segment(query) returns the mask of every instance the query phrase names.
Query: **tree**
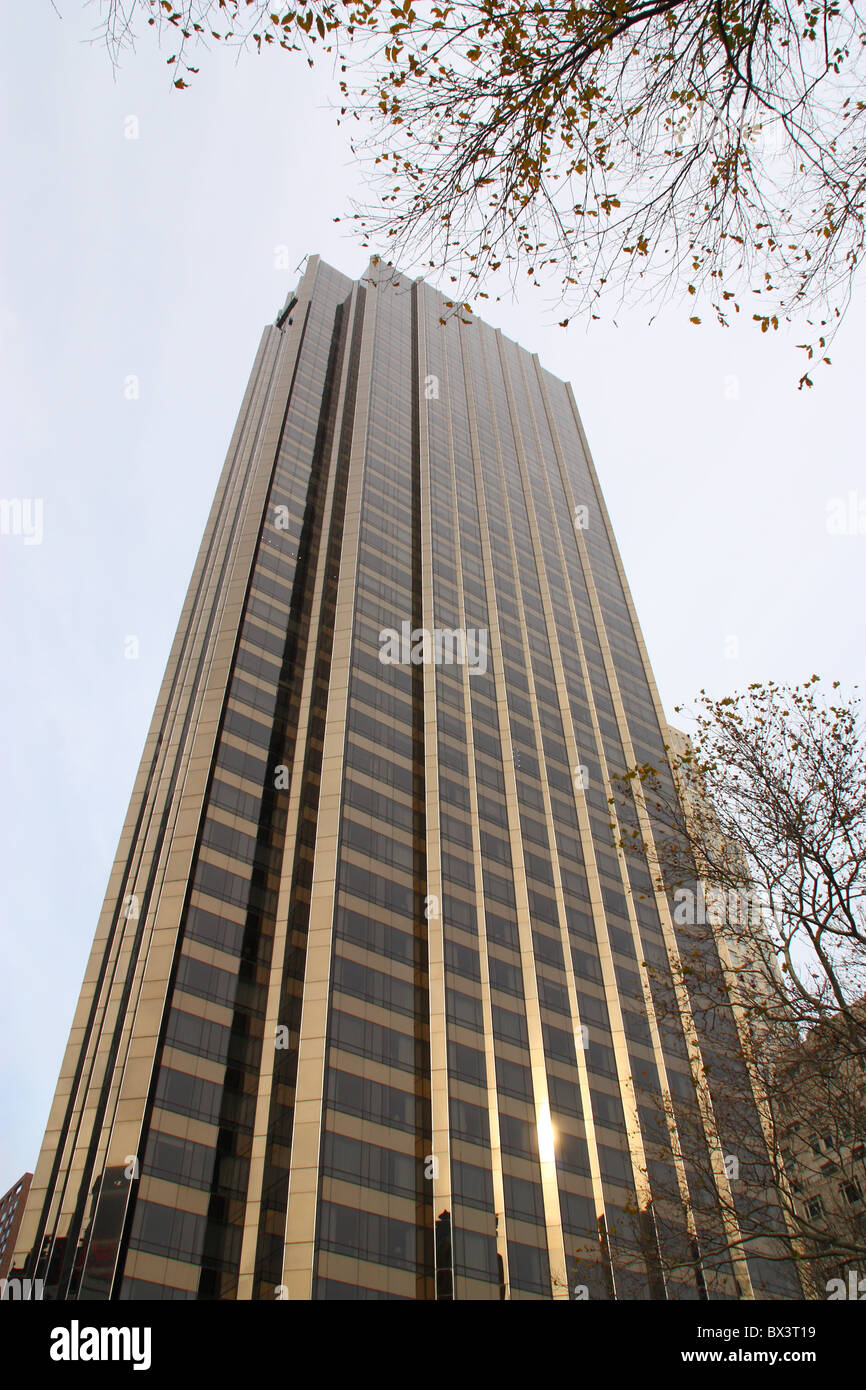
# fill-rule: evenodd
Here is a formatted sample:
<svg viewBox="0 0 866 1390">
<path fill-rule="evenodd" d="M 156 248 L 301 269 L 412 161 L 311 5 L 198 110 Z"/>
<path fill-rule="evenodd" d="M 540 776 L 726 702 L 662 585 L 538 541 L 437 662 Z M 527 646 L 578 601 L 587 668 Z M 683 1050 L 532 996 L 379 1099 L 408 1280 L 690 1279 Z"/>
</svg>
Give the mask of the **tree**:
<svg viewBox="0 0 866 1390">
<path fill-rule="evenodd" d="M 862 1021 L 854 1006 L 866 993 L 866 751 L 859 726 L 859 697 L 822 699 L 817 675 L 798 687 L 753 683 L 745 694 L 714 701 L 702 691 L 691 738 L 670 751 L 679 796 L 672 796 L 654 768 L 633 769 L 630 776 L 641 781 L 651 815 L 660 831 L 659 866 L 675 900 L 674 919 L 687 924 L 693 910 L 686 899 L 676 905 L 677 885 L 697 872 L 709 899 L 703 916 L 723 923 L 740 993 L 756 1016 L 770 1023 L 794 1022 L 799 1034 L 837 1019 L 847 1028 L 852 1048 L 863 1048 Z"/>
<path fill-rule="evenodd" d="M 690 740 L 672 732 L 668 750 L 673 774 L 647 766 L 630 769 L 620 781 L 617 799 L 626 808 L 615 824 L 631 826 L 620 843 L 632 848 L 641 835 L 630 809 L 635 795 L 644 801 L 652 826 L 660 885 L 670 897 L 679 957 L 679 975 L 702 1031 L 712 1033 L 714 1017 L 734 1006 L 737 1044 L 707 1078 L 719 1131 L 736 1136 L 735 1149 L 745 1160 L 742 1186 L 731 1185 L 744 1247 L 759 1245 L 766 1260 L 787 1258 L 777 1219 L 780 1211 L 813 1290 L 819 1292 L 854 1267 L 866 1268 L 866 751 L 859 725 L 859 699 L 821 693 L 817 675 L 797 687 L 755 683 L 744 694 L 714 701 L 702 691 Z M 697 1172 L 697 1183 L 715 1192 L 712 1172 Z M 743 1084 L 751 1086 L 757 1108 L 742 1105 Z"/>
<path fill-rule="evenodd" d="M 721 325 L 743 311 L 766 333 L 785 319 L 805 320 L 811 330 L 805 353 L 829 362 L 826 350 L 844 312 L 863 247 L 866 104 L 861 97 L 866 23 L 856 4 L 830 0 L 569 0 L 473 0 L 413 7 L 412 0 L 317 0 L 281 14 L 259 0 L 105 0 L 107 37 L 115 55 L 133 35 L 140 16 L 178 39 L 170 59 L 176 87 L 186 87 L 192 50 L 208 40 L 292 49 L 322 48 L 340 59 L 341 113 L 370 123 L 360 147 L 376 172 L 379 202 L 354 213 L 360 228 L 389 258 L 450 271 L 457 299 L 477 293 L 499 267 L 558 282 L 567 322 L 629 298 L 659 303 L 668 292 L 684 293 L 693 311 L 706 298 Z"/>
</svg>

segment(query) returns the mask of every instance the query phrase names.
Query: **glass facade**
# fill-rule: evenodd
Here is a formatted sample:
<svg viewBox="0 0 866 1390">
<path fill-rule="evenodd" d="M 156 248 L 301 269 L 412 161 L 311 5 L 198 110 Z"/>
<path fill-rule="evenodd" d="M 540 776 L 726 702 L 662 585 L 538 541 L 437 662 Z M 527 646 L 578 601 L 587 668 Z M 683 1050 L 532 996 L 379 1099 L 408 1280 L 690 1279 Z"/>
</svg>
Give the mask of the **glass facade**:
<svg viewBox="0 0 866 1390">
<path fill-rule="evenodd" d="M 645 848 L 623 851 L 611 829 L 613 779 L 637 762 L 666 768 L 662 712 L 571 390 L 496 331 L 448 311 L 439 293 L 376 263 L 355 283 L 313 258 L 295 294 L 262 339 L 175 639 L 92 952 L 18 1246 L 18 1261 L 56 1299 L 678 1299 L 800 1296 L 791 1264 L 736 1252 L 738 1192 L 724 1161 L 737 1142 L 714 1105 L 713 1076 L 737 1066 L 736 1026 L 726 999 L 692 999 L 679 969 L 679 933 L 652 864 L 653 827 L 639 795 L 617 814 Z M 767 1229 L 782 1231 L 770 1199 Z"/>
</svg>

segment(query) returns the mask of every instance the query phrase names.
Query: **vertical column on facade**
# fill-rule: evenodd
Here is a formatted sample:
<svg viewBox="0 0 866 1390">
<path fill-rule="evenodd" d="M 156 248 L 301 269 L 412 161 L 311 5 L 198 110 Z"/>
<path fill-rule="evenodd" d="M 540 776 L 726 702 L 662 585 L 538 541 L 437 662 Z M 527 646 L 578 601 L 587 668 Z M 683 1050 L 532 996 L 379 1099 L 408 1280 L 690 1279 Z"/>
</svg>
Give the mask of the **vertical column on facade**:
<svg viewBox="0 0 866 1390">
<path fill-rule="evenodd" d="M 596 1202 L 601 1200 L 600 1172 L 593 1132 L 593 1124 L 585 1060 L 578 1045 L 576 1052 L 580 1079 L 581 1102 L 584 1113 L 584 1127 L 590 1154 L 591 1181 Z M 485 1031 L 489 1039 L 488 1044 L 490 1075 L 495 1078 L 495 1060 L 492 1043 L 492 1014 L 490 996 L 489 967 L 486 933 L 483 940 L 482 973 L 485 990 Z M 495 1112 L 496 1128 L 496 1140 L 491 1134 L 491 1142 L 495 1144 L 494 1181 L 498 1210 L 504 1211 L 504 1185 L 499 1137 L 498 1109 L 494 1090 L 491 1097 L 491 1117 Z M 465 337 L 461 339 L 464 350 L 464 364 L 469 410 L 470 437 L 476 461 L 481 457 L 471 372 L 465 351 L 466 343 Z M 576 1037 L 580 1037 L 580 1022 L 570 953 L 567 949 L 564 953 L 565 958 L 572 1028 Z M 479 486 L 479 510 L 482 517 L 483 534 L 488 537 L 484 486 L 482 482 Z M 507 1271 L 507 1247 L 503 1221 L 499 1234 L 502 1249 L 500 1253 Z M 473 771 L 472 803 L 474 824 L 478 826 L 477 790 Z M 481 859 L 479 846 L 476 854 L 478 882 L 481 883 Z M 483 892 L 478 919 L 483 923 Z M 474 770 L 474 757 L 469 764 Z M 516 559 L 512 550 L 512 563 Z"/>
<path fill-rule="evenodd" d="M 348 698 L 368 416 L 375 333 L 376 290 L 365 297 L 363 332 L 358 365 L 359 380 L 350 456 L 321 769 L 321 785 L 315 847 L 300 1028 L 282 1282 L 289 1299 L 309 1299 L 312 1291 L 323 1119 L 325 1066 L 340 825 L 343 789 Z"/>
<path fill-rule="evenodd" d="M 572 784 L 590 897 L 590 906 L 596 933 L 621 1098 L 627 1118 L 627 1131 L 636 1193 L 645 1202 L 645 1162 L 637 1119 L 637 1109 L 626 1047 L 624 1030 L 584 787 L 582 781 L 575 775 Z M 547 616 L 547 635 L 570 766 L 576 769 L 580 759 L 572 721 L 547 582 L 543 548 L 540 538 L 507 362 L 497 334 L 502 369 L 542 598 Z M 580 1037 L 582 1025 L 563 895 L 561 874 L 548 785 L 542 756 L 542 786 L 559 914 L 559 924 L 575 1038 Z M 606 1222 L 605 1204 L 585 1052 L 578 1047 L 577 1059 L 594 1197 L 598 1217 Z M 577 650 L 587 693 L 592 689 L 584 656 L 577 613 L 572 603 L 571 612 Z M 594 705 L 590 698 L 589 706 L 595 732 L 600 766 L 604 766 Z M 542 731 L 534 689 L 530 693 L 537 738 Z"/>
<path fill-rule="evenodd" d="M 619 1089 L 626 1120 L 626 1129 L 633 1179 L 640 1207 L 644 1210 L 649 1201 L 646 1166 L 617 983 L 584 785 L 577 772 L 581 757 L 574 729 L 546 569 L 546 564 L 529 474 L 529 465 L 518 425 L 516 407 L 508 364 L 499 342 L 503 375 L 506 385 L 538 577 L 547 623 L 547 638 L 555 677 L 559 706 L 570 766 L 575 770 L 573 789 L 590 896 L 590 904 L 599 950 L 599 957 L 609 1017 Z M 567 592 L 577 654 L 588 699 L 589 715 L 595 738 L 595 752 L 605 779 L 605 790 L 609 793 L 603 749 L 577 612 L 569 586 Z M 557 885 L 561 930 L 570 994 L 574 999 L 573 1027 L 580 1028 L 580 1018 L 555 835 L 551 833 L 552 858 Z M 599 1173 L 597 1196 L 599 1218 L 606 1218 L 605 1207 L 593 1126 L 594 1171 Z M 547 481 L 537 423 L 529 407 L 541 476 Z M 545 810 L 553 831 L 549 794 L 545 780 Z M 563 570 L 567 575 L 567 564 L 560 542 L 556 551 Z M 578 1063 L 582 1073 L 586 1073 L 586 1058 L 579 1052 Z"/>
<path fill-rule="evenodd" d="M 529 901 L 524 864 L 517 785 L 506 691 L 501 679 L 495 686 L 514 885 L 530 1059 L 538 1141 L 539 1161 L 552 1295 L 556 1300 L 568 1298 L 568 1281 L 555 1159 L 549 1140 L 551 1129 L 551 1111 L 544 1050 Z M 480 450 L 470 387 L 470 434 L 472 438 L 481 535 L 481 544 L 490 629 L 490 650 L 501 663 L 501 644 L 496 606 L 496 590 L 485 501 L 486 492 L 481 463 Z M 522 602 L 518 597 L 527 669 L 531 672 Z M 497 458 L 505 496 L 504 478 L 497 431 Z M 519 573 L 512 541 L 511 550 L 512 574 Z"/>
<path fill-rule="evenodd" d="M 744 1297 L 755 1297 L 748 1265 L 742 1251 L 742 1244 L 701 1052 L 666 894 L 661 886 L 661 870 L 651 824 L 639 779 L 634 779 L 632 786 L 642 841 L 645 846 L 656 906 L 668 956 L 670 969 L 714 1177 L 721 1200 L 722 1217 L 737 1279 Z M 617 721 L 617 725 L 627 765 L 632 768 L 636 762 L 624 705 L 585 541 L 579 528 L 575 534 Z M 609 517 L 602 503 L 596 475 L 591 468 L 589 451 L 570 389 L 569 396 L 595 491 L 599 512 L 603 519 L 643 661 L 660 728 L 667 728 L 620 560 L 613 542 Z M 552 410 L 549 414 L 550 427 L 560 466 L 562 482 L 570 508 L 575 509 L 575 502 Z M 633 901 L 626 876 L 628 902 Z"/>
<path fill-rule="evenodd" d="M 248 480 L 260 465 L 260 421 L 273 386 L 275 368 L 283 338 L 271 328 L 264 335 L 206 529 L 163 682 L 91 954 L 67 1056 L 80 1058 L 77 1072 L 68 1083 L 63 1072 L 51 1118 L 64 1108 L 56 1150 L 43 1150 L 44 1163 L 53 1170 L 46 1183 L 47 1221 L 39 1213 L 37 1229 L 23 1228 L 20 1245 L 37 1246 L 61 1221 L 75 1248 L 93 1175 L 105 1166 L 111 1125 L 125 1123 L 112 1142 L 112 1158 L 119 1153 L 122 1172 L 128 1154 L 135 1154 L 145 1099 L 116 1108 L 135 1007 L 149 1014 L 140 1020 L 136 1055 L 129 1056 L 130 1084 L 141 1087 L 158 1030 L 143 982 L 162 887 L 171 874 L 169 844 L 186 796 L 195 802 L 196 753 L 212 733 L 202 714 L 217 685 L 217 621 L 224 617 L 228 587 L 222 583 L 231 543 L 247 501 Z M 177 917 L 166 929 L 173 940 L 177 932 Z M 45 1146 L 51 1143 L 52 1123 L 50 1119 Z"/>
<path fill-rule="evenodd" d="M 202 659 L 207 661 L 203 698 L 196 722 L 188 773 L 180 797 L 166 796 L 171 812 L 164 843 L 168 845 L 162 877 L 152 896 L 152 932 L 141 979 L 141 1008 L 128 1008 L 124 1026 L 131 1038 L 129 1060 L 123 1072 L 117 1111 L 117 1130 L 112 1130 L 108 1160 L 112 1172 L 133 1153 L 143 1158 L 145 1110 L 155 1072 L 158 1035 L 167 1004 L 173 961 L 177 952 L 178 928 L 188 892 L 204 801 L 250 577 L 302 333 L 301 322 L 284 333 L 272 328 L 276 349 L 273 376 L 261 409 L 253 451 L 253 464 L 246 486 L 239 491 L 239 520 L 226 552 L 228 563 L 223 577 L 214 576 L 212 597 L 216 636 L 208 652 L 202 651 Z M 139 1183 L 144 1193 L 152 1180 L 144 1173 Z M 144 1258 L 132 1253 L 130 1264 Z M 135 1129 L 136 1143 L 127 1142 Z"/>
<path fill-rule="evenodd" d="M 650 1032 L 652 1050 L 661 1085 L 663 1105 L 678 1188 L 689 1236 L 696 1241 L 697 1235 L 688 1187 L 681 1143 L 672 1100 L 661 1036 L 634 905 L 634 898 L 623 850 L 617 842 L 616 851 L 621 874 L 645 1011 Z M 535 359 L 538 387 L 546 408 L 546 423 L 558 462 L 560 475 L 564 475 L 559 443 L 543 380 L 537 359 Z M 609 804 L 612 800 L 612 788 L 606 759 L 603 752 L 600 730 L 593 709 L 597 751 L 603 774 L 604 788 Z M 579 621 L 570 587 L 568 601 L 575 628 L 579 635 Z M 588 669 L 582 642 L 578 636 L 580 659 L 584 677 L 588 680 Z M 651 1202 L 653 1195 L 646 1177 L 640 1189 L 646 1201 Z M 555 505 L 549 477 L 545 470 L 545 481 L 551 510 Z M 577 744 L 569 709 L 566 716 L 576 751 Z M 565 565 L 565 552 L 560 535 L 558 546 L 561 563 Z M 539 424 L 534 419 L 536 432 Z M 575 516 L 571 509 L 568 516 Z M 569 507 L 574 503 L 571 497 Z"/>
<path fill-rule="evenodd" d="M 435 663 L 423 663 L 424 700 L 424 773 L 427 885 L 429 900 L 427 921 L 431 1120 L 433 1171 L 435 1288 L 437 1298 L 454 1298 L 453 1249 L 448 1264 L 442 1263 L 441 1237 L 436 1239 L 436 1225 L 445 1214 L 453 1221 L 453 1200 L 451 1176 L 451 1139 L 446 1002 L 444 921 L 439 810 L 438 738 Z M 422 627 L 431 634 L 434 627 L 433 526 L 431 513 L 428 403 L 425 393 L 419 392 L 419 423 L 421 530 Z M 418 373 L 420 382 L 427 378 L 426 317 L 418 306 Z M 412 291 L 417 306 L 421 288 L 415 284 Z M 447 408 L 447 390 L 442 404 Z"/>
<path fill-rule="evenodd" d="M 508 1257 L 504 1218 L 505 1202 L 495 1062 L 489 968 L 484 910 L 483 874 L 478 817 L 478 797 L 472 728 L 471 683 L 468 663 L 463 663 L 461 669 L 464 727 L 463 741 L 466 757 L 471 829 L 471 848 L 478 947 L 483 1035 L 483 1049 L 490 1147 L 489 1151 L 494 1207 L 492 1229 L 502 1281 L 495 1296 L 508 1296 Z M 446 327 L 438 328 L 443 373 L 439 407 L 448 418 L 447 436 L 449 443 L 448 477 L 451 491 L 449 536 L 453 548 L 457 595 L 456 606 L 460 631 L 466 631 L 466 612 L 461 541 L 460 513 L 455 462 L 452 401 L 465 384 L 467 396 L 471 388 L 469 378 L 461 368 L 461 360 L 454 362 L 449 357 L 449 343 L 454 344 L 456 324 L 450 320 L 451 335 Z M 455 1274 L 455 1297 L 479 1298 L 481 1285 L 467 1276 Z M 480 1234 L 490 1234 L 490 1224 L 480 1211 L 474 1214 Z M 427 288 L 428 307 L 439 317 L 440 306 L 439 297 Z M 459 1242 L 465 1228 L 462 1224 L 458 1235 L 455 1222 L 455 1241 Z M 438 746 L 433 743 L 433 755 L 438 765 Z M 496 1286 L 485 1285 L 489 1291 Z M 462 1223 L 466 1222 L 465 1207 Z"/>
<path fill-rule="evenodd" d="M 276 928 L 269 976 L 259 1088 L 257 1096 L 238 1285 L 238 1299 L 253 1298 L 263 1183 L 268 1150 L 268 1125 L 273 1093 L 276 1049 L 283 995 L 283 976 L 290 930 L 290 914 L 298 834 L 302 811 L 303 769 L 308 749 L 309 726 L 314 707 L 314 683 L 319 653 L 316 638 L 319 628 L 327 579 L 328 539 L 331 531 L 342 431 L 351 362 L 349 348 L 360 311 L 358 289 L 354 289 L 342 333 L 343 353 L 330 448 L 326 464 L 327 480 L 323 506 L 317 570 L 313 581 L 309 625 L 311 639 L 307 645 L 301 689 L 299 716 L 288 785 L 288 805 L 276 915 Z M 340 795 L 322 784 L 321 808 L 339 811 Z"/>
<path fill-rule="evenodd" d="M 484 1037 L 484 1050 L 491 1152 L 491 1171 L 494 1199 L 497 1256 L 502 1268 L 503 1296 L 510 1297 L 509 1259 L 505 1213 L 506 1209 L 494 1038 L 490 972 L 481 845 L 477 774 L 475 764 L 470 673 L 467 665 L 463 667 L 463 688 L 466 717 L 466 740 L 472 834 L 473 863 L 478 931 Z M 479 447 L 474 411 L 472 376 L 465 352 L 465 337 L 461 331 L 462 367 L 466 392 L 470 442 L 473 453 L 480 530 L 483 538 L 486 529 L 483 500 L 477 486 Z M 457 574 L 462 577 L 458 506 L 455 486 L 453 512 Z M 461 582 L 458 595 L 458 612 L 461 629 L 466 630 L 465 593 Z"/>
<path fill-rule="evenodd" d="M 584 846 L 591 849 L 586 861 L 592 877 L 592 897 L 599 940 L 601 961 L 612 1024 L 611 1030 L 621 1092 L 627 1113 L 627 1131 L 633 1178 L 641 1212 L 651 1212 L 652 1198 L 632 1070 L 614 968 L 585 794 L 581 782 L 575 780 L 575 795 Z M 577 767 L 580 755 L 568 696 L 567 681 L 546 571 L 546 561 L 540 537 L 527 460 L 521 450 L 521 464 L 537 564 L 545 602 L 549 642 L 570 762 Z M 616 850 L 655 1061 L 662 1083 L 666 1114 L 672 1115 L 657 1021 L 647 976 L 624 854 L 618 844 Z M 587 691 L 591 691 L 590 674 L 580 630 L 580 621 L 569 584 L 566 595 L 582 675 Z M 610 801 L 612 790 L 595 704 L 590 699 L 589 710 L 605 795 Z M 681 1200 L 688 1211 L 688 1191 L 675 1124 L 670 1135 Z M 529 414 L 539 459 L 544 459 L 539 424 L 527 389 Z M 557 508 L 546 466 L 538 471 L 552 517 Z M 556 531 L 556 553 L 562 572 L 568 574 L 568 562 L 560 531 Z"/>
</svg>

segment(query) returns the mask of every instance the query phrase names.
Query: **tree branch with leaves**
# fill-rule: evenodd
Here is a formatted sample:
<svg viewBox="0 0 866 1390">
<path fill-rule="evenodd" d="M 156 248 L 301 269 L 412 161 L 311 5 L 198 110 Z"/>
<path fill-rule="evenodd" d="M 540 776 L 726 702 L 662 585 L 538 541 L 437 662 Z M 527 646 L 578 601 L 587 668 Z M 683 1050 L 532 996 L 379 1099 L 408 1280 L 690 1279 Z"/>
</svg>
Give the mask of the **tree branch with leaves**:
<svg viewBox="0 0 866 1390">
<path fill-rule="evenodd" d="M 829 361 L 827 347 L 844 314 L 863 249 L 866 170 L 863 87 L 866 22 L 856 3 L 823 0 L 609 0 L 553 4 L 522 0 L 429 4 L 325 1 L 281 12 L 254 0 L 104 0 L 105 36 L 117 56 L 143 21 L 172 38 L 174 86 L 185 87 L 197 69 L 190 56 L 210 41 L 302 51 L 312 64 L 317 50 L 337 64 L 340 116 L 363 123 L 355 151 L 370 164 L 371 199 L 353 213 L 357 227 L 375 251 L 406 265 L 426 264 L 451 277 L 455 301 L 486 296 L 492 275 L 500 269 L 556 286 L 567 324 L 576 318 L 597 318 L 625 302 L 659 307 L 672 294 L 691 305 L 690 321 L 700 324 L 699 300 L 726 326 L 740 313 L 768 333 L 786 319 L 807 325 L 807 358 Z"/>
</svg>

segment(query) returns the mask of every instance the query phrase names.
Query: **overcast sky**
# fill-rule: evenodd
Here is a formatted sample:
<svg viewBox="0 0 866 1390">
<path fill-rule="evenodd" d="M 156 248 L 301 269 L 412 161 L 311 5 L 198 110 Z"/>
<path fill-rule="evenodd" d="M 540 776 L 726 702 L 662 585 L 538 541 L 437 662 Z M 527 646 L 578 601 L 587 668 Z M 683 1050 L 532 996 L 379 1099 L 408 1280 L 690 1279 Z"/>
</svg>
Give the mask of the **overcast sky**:
<svg viewBox="0 0 866 1390">
<path fill-rule="evenodd" d="M 2 176 L 6 207 L 0 276 L 3 453 L 0 497 L 42 500 L 42 543 L 0 534 L 3 634 L 2 920 L 0 1102 L 0 1194 L 35 1162 L 125 810 L 194 558 L 262 327 L 273 320 L 310 251 L 357 277 L 369 255 L 335 222 L 364 179 L 329 108 L 329 79 L 292 55 L 204 54 L 192 89 L 177 94 L 149 32 L 114 74 L 103 46 L 87 43 L 97 12 L 75 0 L 33 3 L 4 11 Z M 618 325 L 555 327 L 561 317 L 538 291 L 483 308 L 484 315 L 575 388 L 666 711 L 705 688 L 720 695 L 759 678 L 799 681 L 815 671 L 850 687 L 863 678 L 865 533 L 829 534 L 826 511 L 835 498 L 866 509 L 863 432 L 866 324 L 862 289 L 812 392 L 797 391 L 803 333 L 761 335 L 751 323 L 729 331 L 687 323 L 695 304 L 679 306 L 646 327 L 647 311 L 619 314 Z M 128 637 L 139 639 L 139 659 L 123 657 Z"/>
</svg>

